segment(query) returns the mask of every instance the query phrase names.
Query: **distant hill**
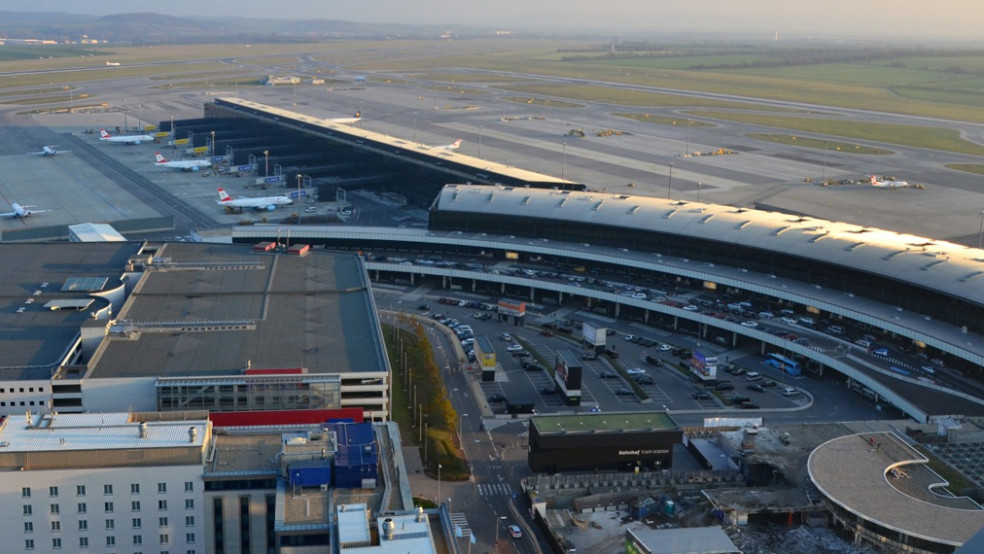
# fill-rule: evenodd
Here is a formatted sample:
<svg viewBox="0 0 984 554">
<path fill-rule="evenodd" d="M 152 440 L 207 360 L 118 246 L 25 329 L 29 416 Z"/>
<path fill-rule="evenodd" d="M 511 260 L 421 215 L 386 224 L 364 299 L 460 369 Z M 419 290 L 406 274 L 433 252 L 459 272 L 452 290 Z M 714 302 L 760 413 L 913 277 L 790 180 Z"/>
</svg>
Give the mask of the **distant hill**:
<svg viewBox="0 0 984 554">
<path fill-rule="evenodd" d="M 190 18 L 151 13 L 130 13 L 99 17 L 57 12 L 43 12 L 37 13 L 0 11 L 0 38 L 30 38 L 63 41 L 77 41 L 86 36 L 119 44 L 154 44 L 239 41 L 266 42 L 292 42 L 334 38 L 378 39 L 383 38 L 438 38 L 446 27 L 419 25 L 371 24 L 322 19 L 314 20 L 274 20 L 237 17 L 225 18 Z M 489 32 L 480 30 L 463 30 L 473 36 L 488 36 Z"/>
</svg>

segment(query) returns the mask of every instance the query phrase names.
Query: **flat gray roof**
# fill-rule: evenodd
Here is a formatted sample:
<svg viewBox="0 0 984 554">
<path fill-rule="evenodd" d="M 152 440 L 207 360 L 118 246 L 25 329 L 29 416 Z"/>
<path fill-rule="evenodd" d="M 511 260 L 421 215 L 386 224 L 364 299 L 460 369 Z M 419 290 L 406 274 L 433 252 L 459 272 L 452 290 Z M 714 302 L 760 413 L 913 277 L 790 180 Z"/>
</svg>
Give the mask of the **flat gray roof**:
<svg viewBox="0 0 984 554">
<path fill-rule="evenodd" d="M 680 553 L 697 554 L 727 554 L 740 552 L 739 548 L 734 544 L 721 527 L 698 527 L 692 528 L 657 529 L 643 528 L 628 528 L 626 533 L 635 537 L 646 546 L 651 554 L 676 554 Z"/>
<path fill-rule="evenodd" d="M 304 368 L 310 373 L 384 372 L 388 370 L 378 323 L 363 264 L 357 255 L 314 250 L 303 256 L 254 251 L 250 246 L 194 243 L 168 243 L 158 250 L 145 273 L 117 316 L 111 331 L 91 361 L 89 377 L 106 378 L 173 377 L 240 375 L 247 366 L 255 370 Z"/>
<path fill-rule="evenodd" d="M 809 474 L 814 483 L 830 500 L 858 517 L 904 534 L 946 544 L 958 545 L 968 540 L 984 526 L 984 509 L 960 509 L 974 504 L 962 499 L 947 502 L 927 489 L 916 491 L 893 485 L 894 478 L 886 474 L 893 467 L 904 472 L 918 465 L 924 464 L 929 461 L 891 433 L 862 433 L 833 439 L 817 447 L 811 454 L 808 461 Z M 943 479 L 939 478 L 938 484 L 943 484 Z"/>
<path fill-rule="evenodd" d="M 99 280 L 107 290 L 120 286 L 127 260 L 139 252 L 142 246 L 137 243 L 82 243 L 14 244 L 0 244 L 0 312 L 0 380 L 49 379 L 52 373 L 63 361 L 93 311 L 107 308 L 108 302 L 93 298 L 92 293 L 84 290 L 64 290 L 62 285 L 73 280 L 90 278 Z M 87 309 L 52 310 L 44 307 L 52 301 L 66 303 L 93 301 Z"/>
<path fill-rule="evenodd" d="M 484 185 L 446 185 L 435 201 L 434 208 L 440 211 L 473 213 L 486 215 L 530 217 L 608 226 L 678 235 L 740 245 L 837 264 L 945 293 L 978 305 L 984 305 L 984 251 L 948 242 L 853 224 L 746 208 L 598 192 L 578 192 Z"/>
</svg>

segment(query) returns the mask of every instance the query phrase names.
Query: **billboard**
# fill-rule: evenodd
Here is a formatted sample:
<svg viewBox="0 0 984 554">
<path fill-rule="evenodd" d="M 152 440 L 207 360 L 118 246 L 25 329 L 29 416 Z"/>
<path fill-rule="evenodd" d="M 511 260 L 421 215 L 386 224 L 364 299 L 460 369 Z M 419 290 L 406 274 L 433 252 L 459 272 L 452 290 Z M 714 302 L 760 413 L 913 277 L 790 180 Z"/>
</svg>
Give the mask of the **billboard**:
<svg viewBox="0 0 984 554">
<path fill-rule="evenodd" d="M 567 350 L 562 350 L 557 352 L 555 360 L 555 380 L 566 393 L 579 393 L 581 388 L 582 376 L 582 370 L 580 358 L 573 351 Z"/>
<path fill-rule="evenodd" d="M 525 311 L 526 309 L 525 302 L 520 301 L 502 300 L 498 300 L 498 310 L 499 314 L 510 316 L 519 317 L 525 316 Z"/>
<path fill-rule="evenodd" d="M 703 378 L 708 378 L 712 379 L 716 378 L 717 366 L 717 358 L 714 356 L 706 356 L 695 348 L 692 353 L 691 364 L 694 372 L 699 374 Z"/>
<path fill-rule="evenodd" d="M 606 343 L 606 328 L 596 328 L 584 321 L 582 329 L 582 338 L 589 344 L 596 347 L 603 347 Z"/>
</svg>

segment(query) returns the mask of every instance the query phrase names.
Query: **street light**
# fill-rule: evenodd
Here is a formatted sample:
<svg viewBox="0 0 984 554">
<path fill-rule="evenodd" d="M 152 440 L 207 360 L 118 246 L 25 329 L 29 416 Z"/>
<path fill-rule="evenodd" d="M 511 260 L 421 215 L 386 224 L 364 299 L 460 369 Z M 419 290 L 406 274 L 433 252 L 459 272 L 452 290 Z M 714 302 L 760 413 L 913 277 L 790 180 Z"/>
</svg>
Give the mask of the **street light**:
<svg viewBox="0 0 984 554">
<path fill-rule="evenodd" d="M 672 178 L 672 174 L 674 166 L 673 162 L 670 162 L 669 165 L 668 186 L 667 199 L 670 199 L 671 197 Z"/>
<path fill-rule="evenodd" d="M 495 541 L 494 543 L 495 551 L 498 552 L 498 546 L 499 528 L 502 523 L 506 518 L 505 516 L 499 516 L 496 521 L 495 532 Z"/>
<path fill-rule="evenodd" d="M 437 499 L 439 505 L 441 498 L 441 474 L 442 464 L 438 463 L 438 480 Z"/>
<path fill-rule="evenodd" d="M 702 186 L 702 181 L 700 181 L 698 182 L 697 191 L 697 201 L 699 204 L 700 200 L 700 193 Z"/>
<path fill-rule="evenodd" d="M 566 142 L 562 143 L 563 148 L 562 151 L 562 180 L 565 179 L 566 154 Z"/>
<path fill-rule="evenodd" d="M 269 177 L 269 152 L 268 150 L 264 150 L 263 152 L 265 160 L 265 177 Z"/>
<path fill-rule="evenodd" d="M 215 145 L 215 130 L 211 131 L 211 156 L 214 157 L 216 152 Z"/>
<path fill-rule="evenodd" d="M 303 175 L 299 173 L 297 175 L 297 196 L 296 200 L 297 204 L 297 215 L 298 225 L 301 221 L 301 184 Z M 214 149 L 214 142 L 213 147 Z"/>
<path fill-rule="evenodd" d="M 979 250 L 982 246 L 982 235 L 984 235 L 984 210 L 981 210 L 981 217 L 979 231 L 978 245 L 977 246 Z"/>
<path fill-rule="evenodd" d="M 416 138 L 417 118 L 417 112 L 415 111 L 413 115 L 413 142 L 416 142 Z"/>
</svg>

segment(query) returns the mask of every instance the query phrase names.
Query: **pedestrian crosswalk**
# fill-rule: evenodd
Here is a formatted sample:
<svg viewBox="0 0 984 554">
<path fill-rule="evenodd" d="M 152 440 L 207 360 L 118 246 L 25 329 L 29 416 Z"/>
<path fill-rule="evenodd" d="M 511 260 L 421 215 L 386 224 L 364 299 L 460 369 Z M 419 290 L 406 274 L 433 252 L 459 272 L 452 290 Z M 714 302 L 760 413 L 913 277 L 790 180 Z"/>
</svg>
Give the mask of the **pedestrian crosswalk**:
<svg viewBox="0 0 984 554">
<path fill-rule="evenodd" d="M 449 512 L 449 518 L 456 537 L 471 537 L 472 533 L 465 515 L 461 513 Z"/>
<path fill-rule="evenodd" d="M 500 483 L 492 484 L 484 483 L 478 485 L 478 489 L 481 496 L 494 496 L 511 495 L 512 491 L 507 483 Z"/>
</svg>

